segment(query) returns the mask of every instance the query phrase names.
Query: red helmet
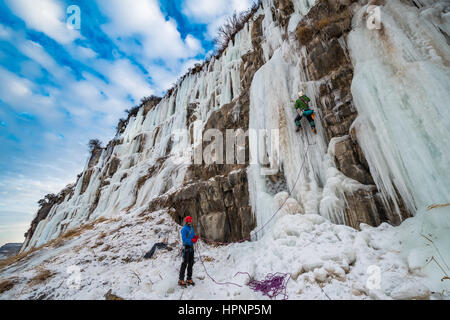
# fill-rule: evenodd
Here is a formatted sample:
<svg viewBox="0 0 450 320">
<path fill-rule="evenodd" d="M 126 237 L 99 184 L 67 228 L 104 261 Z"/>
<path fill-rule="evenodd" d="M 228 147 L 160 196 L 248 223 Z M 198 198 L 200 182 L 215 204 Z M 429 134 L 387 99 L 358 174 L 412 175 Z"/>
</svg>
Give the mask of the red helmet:
<svg viewBox="0 0 450 320">
<path fill-rule="evenodd" d="M 185 219 L 185 222 L 188 223 L 192 223 L 193 220 L 191 216 L 187 216 Z"/>
</svg>

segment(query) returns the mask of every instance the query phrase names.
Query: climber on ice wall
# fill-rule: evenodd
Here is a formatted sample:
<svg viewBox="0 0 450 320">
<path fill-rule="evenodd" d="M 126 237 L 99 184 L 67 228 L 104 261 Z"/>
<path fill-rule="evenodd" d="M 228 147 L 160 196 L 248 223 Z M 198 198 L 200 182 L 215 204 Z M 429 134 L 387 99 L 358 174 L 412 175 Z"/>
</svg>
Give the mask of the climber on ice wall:
<svg viewBox="0 0 450 320">
<path fill-rule="evenodd" d="M 185 219 L 185 224 L 181 231 L 181 235 L 183 244 L 183 260 L 180 271 L 178 284 L 184 287 L 187 285 L 196 285 L 192 280 L 192 274 L 193 270 L 192 270 L 194 262 L 194 243 L 196 243 L 198 239 L 198 235 L 195 235 L 194 229 L 192 226 L 192 222 L 193 220 L 191 216 L 187 216 Z M 187 266 L 187 282 L 184 281 L 186 268 Z"/>
<path fill-rule="evenodd" d="M 298 113 L 297 117 L 295 118 L 295 122 L 297 127 L 296 132 L 300 131 L 301 129 L 301 120 L 304 115 L 308 120 L 311 126 L 312 131 L 315 135 L 316 133 L 315 123 L 314 119 L 315 119 L 314 111 L 310 109 L 308 104 L 310 101 L 309 97 L 307 97 L 301 90 L 298 94 L 299 98 L 295 103 L 295 107 Z"/>
</svg>

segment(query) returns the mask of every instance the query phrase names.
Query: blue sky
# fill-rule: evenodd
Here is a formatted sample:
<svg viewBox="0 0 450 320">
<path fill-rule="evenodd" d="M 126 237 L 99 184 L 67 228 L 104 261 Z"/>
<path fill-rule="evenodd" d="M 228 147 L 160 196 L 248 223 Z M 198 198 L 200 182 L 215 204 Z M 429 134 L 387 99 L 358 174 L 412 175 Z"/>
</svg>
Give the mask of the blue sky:
<svg viewBox="0 0 450 320">
<path fill-rule="evenodd" d="M 213 38 L 217 29 L 233 11 L 240 11 L 249 7 L 251 0 L 38 0 L 0 0 L 0 245 L 9 242 L 21 242 L 26 231 L 37 210 L 37 201 L 48 193 L 57 193 L 68 184 L 75 182 L 77 174 L 81 172 L 88 157 L 87 142 L 92 138 L 98 138 L 106 143 L 113 137 L 118 119 L 125 116 L 124 110 L 138 104 L 141 98 L 152 94 L 161 95 L 191 66 L 200 61 L 213 49 Z M 67 8 L 71 5 L 77 5 L 80 9 L 81 26 L 79 30 L 67 28 Z"/>
</svg>

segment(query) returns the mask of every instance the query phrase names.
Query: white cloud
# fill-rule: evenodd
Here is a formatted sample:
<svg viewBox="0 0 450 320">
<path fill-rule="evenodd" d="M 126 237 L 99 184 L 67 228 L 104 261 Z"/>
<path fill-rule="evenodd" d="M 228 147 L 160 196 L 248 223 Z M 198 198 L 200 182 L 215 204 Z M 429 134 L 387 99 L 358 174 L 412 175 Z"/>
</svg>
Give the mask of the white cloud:
<svg viewBox="0 0 450 320">
<path fill-rule="evenodd" d="M 73 50 L 72 51 L 72 56 L 81 60 L 85 60 L 94 59 L 99 55 L 91 49 L 81 46 L 74 46 Z"/>
<path fill-rule="evenodd" d="M 58 64 L 46 51 L 41 45 L 32 41 L 28 40 L 24 40 L 20 39 L 16 46 L 19 51 L 30 59 L 38 63 L 58 80 L 62 80 L 67 79 L 71 77 L 71 71 L 67 67 L 63 67 Z"/>
<path fill-rule="evenodd" d="M 111 0 L 107 2 L 99 0 L 97 2 L 101 11 L 108 17 L 109 21 L 101 27 L 104 32 L 109 35 L 122 51 L 128 55 L 132 55 L 140 65 L 144 67 L 153 81 L 153 93 L 159 94 L 168 89 L 186 69 L 183 64 L 204 52 L 201 42 L 189 33 L 184 40 L 177 28 L 176 20 L 166 18 L 161 11 L 158 0 L 136 0 L 131 7 L 128 2 L 120 0 Z M 134 99 L 150 94 L 146 84 L 147 79 L 142 80 L 142 75 L 138 76 L 141 70 L 131 72 L 131 66 L 119 62 L 109 68 L 104 67 L 102 63 L 99 64 L 103 70 L 95 69 L 107 75 L 114 83 L 114 79 L 123 79 L 118 83 L 113 84 L 121 87 L 128 88 Z"/>
<path fill-rule="evenodd" d="M 232 14 L 234 11 L 239 12 L 249 9 L 253 2 L 255 1 L 251 0 L 217 0 L 213 1 L 207 0 L 185 0 L 183 7 L 183 12 L 189 17 L 194 18 L 198 21 L 209 22 L 214 19 L 221 16 L 228 14 Z"/>
<path fill-rule="evenodd" d="M 213 1 L 207 0 L 186 0 L 183 7 L 183 12 L 189 17 L 194 18 L 198 21 L 205 22 L 209 22 L 213 19 L 224 14 L 225 12 L 230 11 L 229 5 L 235 1 L 223 0 L 217 0 Z"/>
<path fill-rule="evenodd" d="M 186 40 L 181 39 L 181 35 L 177 29 L 177 23 L 172 19 L 166 20 L 159 7 L 158 1 L 154 0 L 134 0 L 131 6 L 128 1 L 118 0 L 113 0 L 107 1 L 98 0 L 97 2 L 102 11 L 111 21 L 101 27 L 110 37 L 114 39 L 121 49 L 124 51 L 146 59 L 154 59 L 161 58 L 165 60 L 190 58 L 203 51 L 192 35 L 188 36 Z M 135 40 L 139 40 L 140 44 L 136 44 Z"/>
<path fill-rule="evenodd" d="M 106 78 L 107 82 L 93 74 L 85 71 L 82 75 L 84 79 L 80 80 L 70 77 L 59 83 L 61 87 L 46 87 L 46 89 L 54 100 L 58 102 L 58 106 L 68 111 L 71 116 L 71 125 L 75 127 L 76 131 L 70 134 L 81 134 L 80 130 L 86 131 L 88 127 L 91 133 L 102 137 L 111 136 L 113 133 L 111 129 L 117 124 L 119 118 L 124 116 L 124 110 L 133 106 L 129 98 L 135 99 L 136 104 L 140 101 L 142 97 L 150 95 L 154 93 L 145 74 L 128 60 L 124 59 L 113 61 L 109 61 L 97 59 L 92 67 Z"/>
<path fill-rule="evenodd" d="M 14 74 L 0 67 L 0 83 L 3 83 L 0 87 L 0 96 L 5 102 L 13 104 L 32 95 L 32 91 L 33 83 L 27 79 L 21 78 Z"/>
<path fill-rule="evenodd" d="M 187 35 L 186 39 L 185 40 L 187 46 L 190 50 L 192 52 L 199 52 L 202 50 L 202 46 L 200 41 L 191 35 Z"/>
<path fill-rule="evenodd" d="M 32 92 L 29 88 L 29 84 L 27 80 L 16 77 L 9 77 L 9 82 L 5 85 L 5 89 L 13 96 L 13 98 L 23 99 L 23 98 L 31 96 Z"/>
<path fill-rule="evenodd" d="M 65 8 L 58 2 L 54 0 L 39 0 L 35 1 L 25 0 L 6 0 L 7 4 L 14 14 L 21 18 L 26 23 L 27 27 L 44 33 L 51 38 L 62 44 L 68 44 L 80 37 L 79 31 L 67 28 L 65 22 L 66 15 Z"/>
<path fill-rule="evenodd" d="M 70 44 L 66 47 L 73 57 L 91 67 L 106 78 L 107 82 L 87 72 L 83 73 L 85 80 L 76 79 L 70 68 L 59 64 L 53 58 L 40 44 L 26 39 L 23 33 L 16 31 L 11 31 L 14 42 L 10 41 L 20 52 L 31 60 L 23 62 L 22 67 L 25 76 L 30 76 L 32 80 L 42 75 L 39 66 L 46 70 L 53 76 L 52 80 L 58 84 L 56 88 L 49 84 L 39 85 L 6 70 L 0 67 L 0 79 L 4 84 L 0 89 L 0 99 L 11 104 L 19 112 L 29 112 L 37 115 L 49 125 L 53 125 L 64 117 L 61 111 L 54 110 L 49 113 L 49 107 L 56 106 L 68 110 L 73 118 L 74 125 L 98 127 L 92 119 L 102 122 L 106 129 L 115 125 L 125 109 L 130 107 L 129 96 L 138 101 L 143 97 L 154 93 L 144 72 L 125 59 L 112 61 L 97 59 L 97 55 L 94 51 L 87 47 Z M 50 95 L 42 95 L 35 93 L 37 89 L 47 91 Z M 106 115 L 104 119 L 99 120 L 96 112 L 100 112 Z"/>
<path fill-rule="evenodd" d="M 251 0 L 186 0 L 183 5 L 183 13 L 189 18 L 196 22 L 208 24 L 208 34 L 209 38 L 213 38 L 216 36 L 218 28 L 223 25 L 227 18 L 233 14 L 233 12 L 241 12 L 250 8 L 253 2 L 255 1 Z"/>
<path fill-rule="evenodd" d="M 107 76 L 113 86 L 115 92 L 122 92 L 123 95 L 130 94 L 134 99 L 139 101 L 142 97 L 151 95 L 153 92 L 150 88 L 147 80 L 136 66 L 132 65 L 129 60 L 117 60 L 111 63 L 106 61 L 99 63 L 101 72 Z"/>
<path fill-rule="evenodd" d="M 34 91 L 37 85 L 27 79 L 18 76 L 1 67 L 0 68 L 0 83 L 2 84 L 0 87 L 0 98 L 14 108 L 16 112 L 26 112 L 38 115 L 44 120 L 56 122 L 61 119 L 61 114 L 56 111 L 53 97 L 35 94 Z"/>
</svg>

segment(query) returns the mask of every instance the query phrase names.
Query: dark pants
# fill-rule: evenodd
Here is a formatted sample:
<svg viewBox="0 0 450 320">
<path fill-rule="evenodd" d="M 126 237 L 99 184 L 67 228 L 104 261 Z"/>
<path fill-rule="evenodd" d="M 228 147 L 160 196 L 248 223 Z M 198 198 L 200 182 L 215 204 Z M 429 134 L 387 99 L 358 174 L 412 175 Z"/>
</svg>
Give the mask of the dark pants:
<svg viewBox="0 0 450 320">
<path fill-rule="evenodd" d="M 312 119 L 312 114 L 308 115 L 306 117 L 309 122 L 311 126 L 311 128 L 315 128 L 315 122 L 313 118 Z M 295 122 L 297 126 L 297 127 L 301 127 L 301 122 L 300 122 L 303 117 L 302 115 L 298 114 L 296 118 L 295 117 Z"/>
<path fill-rule="evenodd" d="M 192 246 L 184 246 L 183 253 L 183 261 L 181 266 L 179 278 L 180 280 L 184 280 L 186 267 L 187 267 L 187 280 L 192 280 L 192 272 L 194 261 L 194 247 Z"/>
</svg>

